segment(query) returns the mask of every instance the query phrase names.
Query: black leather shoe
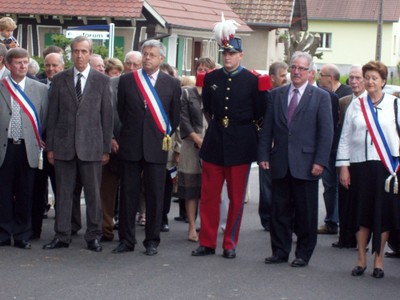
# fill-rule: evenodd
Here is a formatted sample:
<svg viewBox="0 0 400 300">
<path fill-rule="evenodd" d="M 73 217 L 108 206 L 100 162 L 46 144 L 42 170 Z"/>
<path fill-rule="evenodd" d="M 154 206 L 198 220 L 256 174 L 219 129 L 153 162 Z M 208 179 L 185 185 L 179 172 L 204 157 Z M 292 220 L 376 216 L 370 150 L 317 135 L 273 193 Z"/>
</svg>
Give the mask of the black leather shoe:
<svg viewBox="0 0 400 300">
<path fill-rule="evenodd" d="M 231 259 L 236 258 L 236 253 L 234 249 L 227 249 L 223 251 L 223 257 L 226 258 Z"/>
<path fill-rule="evenodd" d="M 268 257 L 265 259 L 265 263 L 268 264 L 276 264 L 283 263 L 287 262 L 287 259 L 276 256 L 270 256 L 272 257 Z"/>
<path fill-rule="evenodd" d="M 151 245 L 146 247 L 145 255 L 152 256 L 156 255 L 158 252 L 157 247 Z"/>
<path fill-rule="evenodd" d="M 169 232 L 170 228 L 169 230 L 169 225 L 167 224 L 162 224 L 160 231 L 163 232 Z"/>
<path fill-rule="evenodd" d="M 385 252 L 385 257 L 390 258 L 400 258 L 400 252 L 391 251 L 389 252 Z"/>
<path fill-rule="evenodd" d="M 296 260 L 295 258 L 291 264 L 292 267 L 303 267 L 307 266 L 308 263 L 304 260 L 301 258 L 296 258 Z"/>
<path fill-rule="evenodd" d="M 43 246 L 42 248 L 47 250 L 50 249 L 67 248 L 69 247 L 69 243 L 63 242 L 60 240 L 56 238 L 49 243 L 44 245 Z"/>
<path fill-rule="evenodd" d="M 10 246 L 11 245 L 11 241 L 9 238 L 8 240 L 0 241 L 0 246 Z"/>
<path fill-rule="evenodd" d="M 87 248 L 92 251 L 96 252 L 100 252 L 102 251 L 102 247 L 99 240 L 97 239 L 93 239 L 95 240 L 88 241 L 87 244 Z"/>
<path fill-rule="evenodd" d="M 358 266 L 354 267 L 351 273 L 352 276 L 359 276 L 363 275 L 366 269 L 366 267 L 365 267 Z"/>
<path fill-rule="evenodd" d="M 31 249 L 31 243 L 29 241 L 21 240 L 15 240 L 14 242 L 14 246 L 18 248 L 25 249 Z"/>
<path fill-rule="evenodd" d="M 120 242 L 116 248 L 112 250 L 112 253 L 117 254 L 121 253 L 134 251 L 134 246 L 129 246 L 124 242 Z"/>
<path fill-rule="evenodd" d="M 191 255 L 194 256 L 202 256 L 211 255 L 215 254 L 215 249 L 209 248 L 210 247 L 199 246 L 196 250 L 192 251 Z"/>
<path fill-rule="evenodd" d="M 372 276 L 375 278 L 379 279 L 384 277 L 384 271 L 380 268 L 374 268 Z"/>
</svg>

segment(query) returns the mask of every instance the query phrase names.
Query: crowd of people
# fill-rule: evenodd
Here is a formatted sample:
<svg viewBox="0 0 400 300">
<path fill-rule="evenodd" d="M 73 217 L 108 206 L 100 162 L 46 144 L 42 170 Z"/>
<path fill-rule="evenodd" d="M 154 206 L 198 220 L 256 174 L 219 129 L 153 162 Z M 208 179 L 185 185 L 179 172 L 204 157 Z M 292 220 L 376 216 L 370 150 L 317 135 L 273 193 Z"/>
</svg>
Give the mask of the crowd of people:
<svg viewBox="0 0 400 300">
<path fill-rule="evenodd" d="M 153 256 L 158 253 L 161 232 L 169 231 L 168 218 L 172 193 L 184 204 L 188 225 L 188 240 L 199 244 L 191 256 L 215 255 L 219 227 L 223 228 L 223 258 L 236 258 L 247 186 L 252 161 L 259 164 L 259 214 L 262 227 L 270 232 L 272 255 L 265 259 L 266 264 L 287 263 L 291 251 L 293 233 L 297 238 L 293 267 L 307 267 L 316 246 L 318 234 L 339 234 L 339 239 L 331 245 L 336 248 L 358 248 L 357 264 L 350 273 L 354 276 L 362 276 L 367 268 L 368 245 L 371 238 L 371 251 L 374 255 L 372 276 L 376 278 L 384 277 L 383 264 L 384 248 L 391 236 L 395 241 L 400 229 L 399 185 L 398 181 L 400 136 L 399 105 L 396 97 L 382 92 L 388 78 L 388 69 L 382 62 L 371 61 L 362 66 L 351 66 L 347 85 L 341 84 L 338 66 L 326 64 L 318 71 L 309 53 L 295 51 L 288 65 L 282 62 L 271 63 L 268 76 L 262 76 L 246 69 L 241 63 L 244 56 L 242 40 L 232 32 L 227 36 L 215 36 L 221 52 L 222 65 L 219 69 L 211 58 L 201 56 L 195 63 L 196 82 L 190 77 L 178 80 L 175 69 L 164 62 L 166 47 L 158 40 L 146 40 L 139 51 L 128 52 L 123 62 L 115 58 L 104 59 L 93 52 L 92 40 L 80 35 L 71 41 L 72 67 L 64 71 L 64 50 L 55 46 L 47 47 L 43 53 L 45 72 L 41 74 L 25 49 L 20 48 L 12 34 L 17 24 L 9 17 L 0 18 L 0 121 L 2 125 L 0 157 L 0 245 L 31 249 L 31 240 L 41 238 L 43 217 L 48 207 L 48 178 L 55 194 L 55 237 L 42 248 L 46 250 L 67 248 L 81 227 L 81 195 L 83 190 L 86 206 L 86 229 L 84 237 L 88 250 L 102 252 L 102 243 L 113 241 L 118 228 L 118 243 L 112 252 L 116 254 L 135 251 L 137 225 L 145 226 L 145 255 Z M 318 228 L 318 180 L 323 182 L 326 215 L 323 225 Z M 226 186 L 228 202 L 226 210 L 221 203 L 223 186 Z M 197 215 L 200 221 L 199 235 L 196 221 Z M 398 257 L 397 250 L 387 256 Z"/>
</svg>

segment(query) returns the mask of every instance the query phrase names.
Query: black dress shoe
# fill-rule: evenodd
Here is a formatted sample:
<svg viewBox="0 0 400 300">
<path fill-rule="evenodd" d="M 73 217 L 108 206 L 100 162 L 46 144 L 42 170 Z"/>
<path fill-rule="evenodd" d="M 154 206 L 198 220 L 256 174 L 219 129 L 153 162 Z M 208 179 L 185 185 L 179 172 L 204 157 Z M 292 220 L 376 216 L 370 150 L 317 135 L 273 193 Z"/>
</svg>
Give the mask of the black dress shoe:
<svg viewBox="0 0 400 300">
<path fill-rule="evenodd" d="M 47 250 L 50 249 L 67 248 L 69 247 L 69 243 L 63 242 L 60 240 L 56 238 L 49 243 L 44 245 L 43 246 L 42 248 Z"/>
<path fill-rule="evenodd" d="M 96 252 L 100 252 L 102 251 L 102 247 L 99 240 L 97 239 L 93 239 L 95 240 L 88 241 L 87 244 L 87 248 L 92 251 Z"/>
<path fill-rule="evenodd" d="M 0 241 L 0 246 L 10 246 L 11 245 L 11 241 L 9 238 L 8 240 Z"/>
<path fill-rule="evenodd" d="M 31 249 L 31 243 L 29 241 L 21 240 L 14 240 L 14 246 L 18 248 L 25 249 Z"/>
<path fill-rule="evenodd" d="M 121 241 L 118 246 L 114 249 L 113 248 L 112 253 L 117 254 L 121 253 L 134 251 L 134 246 L 128 246 L 125 242 Z"/>
<path fill-rule="evenodd" d="M 354 267 L 351 273 L 352 276 L 359 276 L 363 275 L 366 269 L 366 267 L 365 267 L 358 266 Z"/>
<path fill-rule="evenodd" d="M 156 247 L 152 245 L 146 247 L 145 255 L 152 256 L 156 255 L 158 252 L 157 247 Z"/>
<path fill-rule="evenodd" d="M 380 268 L 374 268 L 372 276 L 375 278 L 379 279 L 384 277 L 384 271 Z"/>
<path fill-rule="evenodd" d="M 272 257 L 268 257 L 265 259 L 265 263 L 268 264 L 276 264 L 283 263 L 287 262 L 287 259 L 286 258 L 282 258 L 277 256 L 270 256 Z"/>
<path fill-rule="evenodd" d="M 389 252 L 385 252 L 385 257 L 392 258 L 400 258 L 400 252 L 391 251 Z"/>
<path fill-rule="evenodd" d="M 226 258 L 231 259 L 236 258 L 236 253 L 234 249 L 227 249 L 223 251 L 223 257 Z"/>
<path fill-rule="evenodd" d="M 170 228 L 169 230 L 169 225 L 167 224 L 162 224 L 160 231 L 163 232 L 169 232 Z"/>
<path fill-rule="evenodd" d="M 291 264 L 292 267 L 303 267 L 307 266 L 308 263 L 304 260 L 301 258 L 296 258 L 296 260 L 295 258 Z"/>
<path fill-rule="evenodd" d="M 202 256 L 211 255 L 215 254 L 215 249 L 207 247 L 201 246 L 199 246 L 196 250 L 192 251 L 191 255 L 194 256 Z"/>
</svg>

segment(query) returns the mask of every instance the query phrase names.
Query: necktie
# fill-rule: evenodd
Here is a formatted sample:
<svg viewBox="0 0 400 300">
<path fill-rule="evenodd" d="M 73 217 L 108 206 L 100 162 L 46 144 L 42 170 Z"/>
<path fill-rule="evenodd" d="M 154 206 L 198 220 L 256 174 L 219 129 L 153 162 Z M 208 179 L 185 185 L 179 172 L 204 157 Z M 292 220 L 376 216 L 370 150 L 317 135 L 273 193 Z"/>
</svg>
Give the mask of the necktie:
<svg viewBox="0 0 400 300">
<path fill-rule="evenodd" d="M 75 87 L 77 98 L 79 103 L 81 101 L 82 97 L 82 95 L 81 80 L 82 74 L 80 73 L 78 73 L 77 76 L 78 77 L 77 80 Z"/>
<path fill-rule="evenodd" d="M 291 122 L 294 115 L 294 113 L 298 104 L 298 91 L 299 90 L 295 89 L 293 90 L 293 94 L 288 107 L 287 120 L 288 127 L 290 127 Z"/>
<path fill-rule="evenodd" d="M 17 141 L 23 137 L 22 130 L 21 110 L 20 106 L 16 101 L 12 99 L 12 106 L 11 125 L 11 136 L 14 141 Z"/>
</svg>

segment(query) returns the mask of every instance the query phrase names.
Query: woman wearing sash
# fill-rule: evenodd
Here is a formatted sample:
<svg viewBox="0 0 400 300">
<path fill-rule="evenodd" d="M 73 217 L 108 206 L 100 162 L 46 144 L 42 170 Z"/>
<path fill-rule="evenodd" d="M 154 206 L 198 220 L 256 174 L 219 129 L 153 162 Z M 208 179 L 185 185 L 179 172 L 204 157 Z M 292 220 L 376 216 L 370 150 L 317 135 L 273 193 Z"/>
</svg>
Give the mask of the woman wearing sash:
<svg viewBox="0 0 400 300">
<path fill-rule="evenodd" d="M 202 84 L 199 79 L 204 77 L 200 75 L 195 87 L 183 86 L 181 102 L 181 116 L 180 131 L 182 143 L 179 161 L 178 176 L 178 194 L 180 198 L 185 199 L 186 210 L 189 225 L 188 232 L 188 240 L 194 242 L 198 241 L 195 222 L 197 206 L 201 191 L 201 171 L 199 154 L 199 150 L 202 144 L 205 130 L 207 125 L 203 112 L 203 107 L 201 95 L 202 89 Z M 199 58 L 196 62 L 196 73 L 207 72 L 215 68 L 215 62 L 209 58 Z"/>
<path fill-rule="evenodd" d="M 336 166 L 340 168 L 340 182 L 345 188 L 350 190 L 351 197 L 356 203 L 356 223 L 359 227 L 355 230 L 358 244 L 358 257 L 357 264 L 350 273 L 354 276 L 361 276 L 367 268 L 366 254 L 365 250 L 370 236 L 372 233 L 372 253 L 374 253 L 373 272 L 373 278 L 384 278 L 383 263 L 383 250 L 388 239 L 389 231 L 400 229 L 400 203 L 398 199 L 398 177 L 397 173 L 399 166 L 399 137 L 397 117 L 398 113 L 397 104 L 394 96 L 383 93 L 382 89 L 386 83 L 388 71 L 386 66 L 382 62 L 372 61 L 362 67 L 365 86 L 368 96 L 354 99 L 347 110 L 339 144 Z"/>
</svg>

